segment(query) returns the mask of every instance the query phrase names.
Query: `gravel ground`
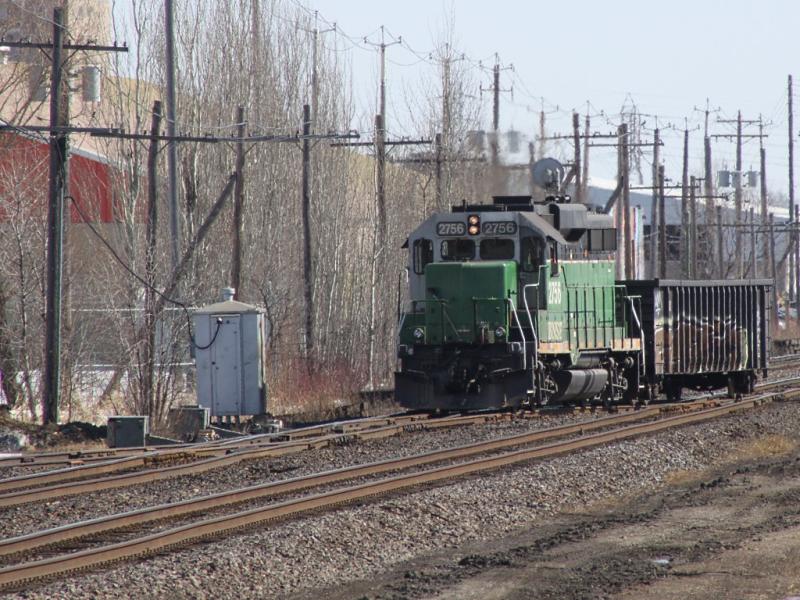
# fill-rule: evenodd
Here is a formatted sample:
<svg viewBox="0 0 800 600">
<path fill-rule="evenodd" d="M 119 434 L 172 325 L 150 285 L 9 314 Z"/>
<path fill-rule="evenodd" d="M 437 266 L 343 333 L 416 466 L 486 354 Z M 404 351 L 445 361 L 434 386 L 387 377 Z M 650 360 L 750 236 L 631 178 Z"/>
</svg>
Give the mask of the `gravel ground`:
<svg viewBox="0 0 800 600">
<path fill-rule="evenodd" d="M 82 520 L 118 513 L 168 502 L 175 502 L 218 492 L 359 464 L 449 447 L 597 418 L 591 415 L 564 415 L 458 427 L 430 431 L 418 430 L 379 440 L 357 441 L 274 459 L 257 459 L 195 475 L 184 476 L 151 483 L 0 509 L 0 537 L 11 537 Z"/>
<path fill-rule="evenodd" d="M 797 439 L 800 428 L 800 405 L 789 403 L 766 406 L 753 412 L 632 441 L 623 442 L 582 453 L 524 465 L 403 495 L 289 522 L 273 524 L 253 532 L 110 569 L 60 581 L 15 595 L 21 598 L 52 598 L 56 597 L 107 598 L 125 596 L 141 598 L 247 598 L 282 597 L 372 576 L 401 561 L 471 542 L 494 538 L 533 524 L 559 511 L 649 490 L 662 484 L 669 473 L 704 468 L 732 455 L 738 443 L 760 435 L 781 435 Z M 413 449 L 402 446 L 409 440 L 398 438 L 390 442 L 409 453 L 426 449 L 415 443 Z M 447 432 L 461 442 L 468 431 L 475 436 L 480 428 Z M 365 452 L 370 443 L 349 449 Z"/>
</svg>

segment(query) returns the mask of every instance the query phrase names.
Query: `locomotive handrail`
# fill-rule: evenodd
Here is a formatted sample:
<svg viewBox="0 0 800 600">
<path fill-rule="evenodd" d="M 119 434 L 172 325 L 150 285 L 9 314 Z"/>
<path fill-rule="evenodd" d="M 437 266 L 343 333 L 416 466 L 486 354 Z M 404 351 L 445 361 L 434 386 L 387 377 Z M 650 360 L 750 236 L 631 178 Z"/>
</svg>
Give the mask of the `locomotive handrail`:
<svg viewBox="0 0 800 600">
<path fill-rule="evenodd" d="M 538 335 L 534 326 L 529 306 L 526 292 L 528 288 L 537 288 L 537 294 L 538 292 L 539 282 L 531 284 L 527 284 L 523 286 L 523 300 L 531 329 L 533 338 L 533 367 L 535 368 L 538 363 Z"/>
<path fill-rule="evenodd" d="M 510 307 L 518 328 L 519 328 L 522 339 L 523 345 L 523 369 L 527 370 L 527 341 L 525 337 L 524 332 L 521 325 L 516 308 L 514 305 L 515 304 L 510 297 L 506 299 Z"/>
<path fill-rule="evenodd" d="M 634 300 L 639 300 L 641 303 L 641 296 L 626 296 L 631 305 L 631 310 L 634 318 L 639 329 L 642 361 L 642 371 L 646 374 L 646 356 L 647 354 L 645 346 L 645 336 L 643 328 L 634 303 Z"/>
</svg>

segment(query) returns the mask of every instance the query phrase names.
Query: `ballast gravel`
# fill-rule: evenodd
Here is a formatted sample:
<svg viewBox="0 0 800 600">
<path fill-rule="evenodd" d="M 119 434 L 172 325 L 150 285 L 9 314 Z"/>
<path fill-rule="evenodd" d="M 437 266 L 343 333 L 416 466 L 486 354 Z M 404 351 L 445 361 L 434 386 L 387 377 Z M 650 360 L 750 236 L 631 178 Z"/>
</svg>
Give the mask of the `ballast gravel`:
<svg viewBox="0 0 800 600">
<path fill-rule="evenodd" d="M 0 539 L 17 536 L 74 522 L 166 503 L 176 502 L 220 492 L 314 473 L 414 454 L 583 421 L 592 420 L 606 415 L 599 413 L 575 414 L 557 413 L 543 417 L 430 430 L 414 430 L 383 439 L 345 442 L 325 448 L 309 450 L 279 458 L 255 459 L 193 475 L 182 476 L 145 484 L 84 494 L 0 509 Z"/>
<path fill-rule="evenodd" d="M 498 471 L 368 503 L 292 521 L 262 526 L 249 532 L 174 552 L 55 582 L 15 594 L 20 598 L 215 598 L 283 598 L 300 591 L 344 583 L 373 576 L 399 562 L 463 544 L 504 535 L 567 508 L 574 508 L 598 501 L 624 497 L 660 486 L 669 473 L 705 468 L 732 454 L 740 442 L 767 435 L 781 435 L 797 440 L 800 429 L 800 404 L 781 403 L 711 422 L 552 459 L 528 463 Z M 423 450 L 415 444 L 414 453 Z"/>
</svg>

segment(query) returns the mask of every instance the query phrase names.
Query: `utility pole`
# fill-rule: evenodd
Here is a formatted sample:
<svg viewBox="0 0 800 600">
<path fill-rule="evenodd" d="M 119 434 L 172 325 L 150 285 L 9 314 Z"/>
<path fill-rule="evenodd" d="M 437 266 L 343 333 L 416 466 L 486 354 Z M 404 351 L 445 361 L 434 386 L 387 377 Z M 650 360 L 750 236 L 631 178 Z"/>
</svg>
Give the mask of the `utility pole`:
<svg viewBox="0 0 800 600">
<path fill-rule="evenodd" d="M 689 239 L 688 274 L 691 279 L 697 279 L 697 263 L 698 259 L 697 252 L 697 232 L 698 234 L 697 221 L 696 190 L 696 180 L 694 176 L 690 177 L 690 218 Z"/>
<path fill-rule="evenodd" d="M 312 132 L 316 132 L 319 126 L 318 121 L 319 116 L 318 111 L 319 86 L 318 67 L 318 57 L 319 35 L 334 31 L 336 31 L 336 23 L 330 28 L 322 30 L 318 29 L 318 11 L 314 11 L 314 28 L 310 30 L 302 29 L 312 35 L 312 53 L 311 76 L 311 108 Z"/>
<path fill-rule="evenodd" d="M 712 168 L 711 145 L 707 130 L 704 136 L 704 180 L 705 212 L 705 220 L 707 235 L 711 238 L 713 228 L 716 214 L 714 208 L 715 204 L 714 195 Z M 713 252 L 712 250 L 706 258 L 706 268 L 703 270 L 707 277 L 711 277 L 714 271 L 713 262 Z"/>
<path fill-rule="evenodd" d="M 798 225 L 796 219 L 794 219 L 795 213 L 794 178 L 794 137 L 795 133 L 793 119 L 793 82 L 792 75 L 788 75 L 788 139 L 789 181 L 789 218 L 790 224 Z M 796 300 L 800 295 L 800 280 L 797 279 L 795 270 L 796 254 L 795 249 L 798 244 L 798 237 L 793 228 L 789 237 L 790 243 L 789 294 L 790 300 Z M 800 318 L 800 311 L 797 316 Z"/>
<path fill-rule="evenodd" d="M 682 175 L 681 204 L 681 230 L 680 234 L 681 244 L 681 271 L 683 278 L 689 275 L 690 256 L 689 223 L 688 207 L 689 199 L 688 154 L 689 132 L 686 127 L 684 133 L 683 152 Z"/>
<path fill-rule="evenodd" d="M 762 220 L 762 224 L 765 226 L 773 220 L 769 214 L 767 194 L 765 149 L 763 145 L 763 137 L 760 137 L 760 193 Z M 770 255 L 774 264 L 774 246 L 766 247 L 774 242 L 772 231 L 769 238 L 765 237 L 765 262 Z M 765 264 L 765 269 L 766 277 L 770 277 L 768 268 L 774 269 L 774 265 Z M 759 123 L 759 133 L 763 135 L 763 124 Z M 775 285 L 778 285 L 776 280 Z"/>
<path fill-rule="evenodd" d="M 795 275 L 797 298 L 800 299 L 800 240 L 796 236 L 795 241 Z M 800 221 L 800 207 L 795 203 L 794 212 L 794 225 L 796 228 Z M 800 320 L 800 314 L 798 314 L 798 320 Z M 800 313 L 800 306 L 798 306 L 798 310 Z"/>
<path fill-rule="evenodd" d="M 158 205 L 157 191 L 158 187 L 158 171 L 157 167 L 158 145 L 162 115 L 162 106 L 160 101 L 156 100 L 153 105 L 151 127 L 150 131 L 151 139 L 148 151 L 147 165 L 148 179 L 145 269 L 147 284 L 144 291 L 145 295 L 145 331 L 147 338 L 144 345 L 144 357 L 142 361 L 145 371 L 142 384 L 143 390 L 142 398 L 145 404 L 148 415 L 152 415 L 154 405 L 156 322 L 154 291 L 156 287 L 156 262 L 155 258 L 157 241 Z"/>
<path fill-rule="evenodd" d="M 314 325 L 313 312 L 313 270 L 311 246 L 310 215 L 310 166 L 310 147 L 311 119 L 310 107 L 307 103 L 303 108 L 302 172 L 302 212 L 303 246 L 304 284 L 304 305 L 305 313 L 304 336 L 304 345 L 303 349 L 305 358 L 309 358 L 313 347 L 313 329 Z"/>
<path fill-rule="evenodd" d="M 510 66 L 506 67 L 501 67 L 498 54 L 495 54 L 495 62 L 492 72 L 492 86 L 488 88 L 481 87 L 480 91 L 492 92 L 493 96 L 493 119 L 492 123 L 493 131 L 493 135 L 491 141 L 491 159 L 493 167 L 497 167 L 499 163 L 499 131 L 500 109 L 500 93 L 503 92 L 513 91 L 512 87 L 506 90 L 500 88 L 500 72 L 506 70 L 514 68 Z M 497 176 L 495 171 L 495 177 Z"/>
<path fill-rule="evenodd" d="M 438 132 L 435 136 L 435 172 L 436 206 L 440 208 L 444 205 L 443 190 L 442 172 L 443 160 L 442 134 Z"/>
<path fill-rule="evenodd" d="M 652 279 L 656 277 L 657 269 L 656 250 L 657 230 L 660 218 L 657 211 L 659 194 L 660 193 L 659 176 L 660 151 L 659 140 L 659 128 L 654 129 L 653 157 L 652 174 L 652 196 L 650 216 L 651 215 L 649 246 L 650 261 L 649 270 L 649 275 Z"/>
<path fill-rule="evenodd" d="M 634 262 L 633 252 L 634 248 L 632 236 L 632 225 L 630 215 L 630 177 L 629 150 L 628 129 L 627 124 L 623 123 L 620 127 L 621 182 L 622 184 L 622 206 L 624 230 L 624 237 L 625 279 L 634 279 Z"/>
<path fill-rule="evenodd" d="M 722 206 L 716 206 L 717 246 L 717 259 L 718 265 L 717 275 L 720 280 L 725 279 L 724 251 L 723 228 L 723 221 Z"/>
<path fill-rule="evenodd" d="M 498 164 L 499 158 L 499 105 L 500 83 L 500 66 L 496 54 L 495 56 L 496 60 L 493 69 L 493 130 L 494 134 L 492 140 L 492 164 L 495 168 Z"/>
<path fill-rule="evenodd" d="M 544 108 L 540 109 L 539 120 L 539 159 L 544 158 L 545 132 L 545 126 L 546 118 Z"/>
<path fill-rule="evenodd" d="M 54 424 L 58 422 L 58 415 L 60 394 L 61 312 L 63 233 L 63 222 L 64 198 L 68 192 L 67 166 L 68 138 L 66 133 L 55 133 L 55 129 L 63 125 L 60 112 L 62 103 L 62 58 L 64 39 L 63 8 L 54 8 L 53 19 L 52 67 L 50 98 L 50 155 L 49 178 L 48 229 L 48 258 L 46 316 L 46 344 L 43 419 L 44 424 Z"/>
<path fill-rule="evenodd" d="M 709 119 L 712 112 L 717 113 L 722 110 L 718 108 L 713 111 L 710 108 L 710 101 L 707 97 L 705 109 L 700 109 L 694 106 L 695 111 L 704 113 L 704 177 L 703 194 L 705 201 L 704 217 L 705 227 L 709 240 L 713 235 L 713 230 L 716 217 L 714 187 L 712 169 L 711 147 L 709 131 Z M 707 255 L 703 257 L 704 266 L 702 272 L 705 277 L 712 277 L 715 272 L 714 265 L 714 258 L 713 243 L 709 243 L 709 251 Z"/>
<path fill-rule="evenodd" d="M 450 127 L 451 121 L 450 87 L 451 69 L 450 44 L 446 44 L 446 53 L 442 61 L 442 111 L 441 152 L 443 156 L 443 162 L 447 162 L 447 157 L 452 144 Z M 446 185 L 443 179 L 440 179 L 441 187 L 442 192 L 439 197 L 441 204 L 437 206 L 437 210 L 444 210 L 446 203 L 446 197 L 449 190 L 449 169 L 445 174 L 448 178 Z"/>
<path fill-rule="evenodd" d="M 743 120 L 740 109 L 735 120 L 731 120 L 717 119 L 717 123 L 721 123 L 736 124 L 736 135 L 720 134 L 709 136 L 713 138 L 729 139 L 734 138 L 736 142 L 736 171 L 734 179 L 735 199 L 735 222 L 734 227 L 735 231 L 736 265 L 736 277 L 743 278 L 744 268 L 744 257 L 741 251 L 742 245 L 742 237 L 743 233 L 742 229 L 742 144 L 744 138 L 768 137 L 761 133 L 754 135 L 744 135 L 742 129 L 744 125 L 761 123 L 761 119 L 755 120 Z"/>
<path fill-rule="evenodd" d="M 236 180 L 234 190 L 234 199 L 232 233 L 232 254 L 231 285 L 235 291 L 235 298 L 240 301 L 242 296 L 241 282 L 242 244 L 243 222 L 244 190 L 244 138 L 246 134 L 245 112 L 244 107 L 239 106 L 236 113 L 237 131 L 236 153 L 235 166 Z"/>
<path fill-rule="evenodd" d="M 378 225 L 378 247 L 379 249 L 384 247 L 387 234 L 387 216 L 385 194 L 385 163 L 386 159 L 385 140 L 385 128 L 382 115 L 378 114 L 375 118 L 375 127 L 376 133 L 375 138 L 376 168 L 376 190 Z"/>
<path fill-rule="evenodd" d="M 768 221 L 769 248 L 770 252 L 768 256 L 770 269 L 769 273 L 773 281 L 772 290 L 772 303 L 774 308 L 772 312 L 777 320 L 778 294 L 778 282 L 776 262 L 775 245 L 774 216 L 770 213 Z"/>
<path fill-rule="evenodd" d="M 751 207 L 749 211 L 750 223 L 750 232 L 751 260 L 750 277 L 754 278 L 758 278 L 757 259 L 757 236 L 754 207 Z"/>
<path fill-rule="evenodd" d="M 49 158 L 47 268 L 47 282 L 45 316 L 45 361 L 43 378 L 43 421 L 45 425 L 57 423 L 61 386 L 61 355 L 62 277 L 64 262 L 64 202 L 68 195 L 68 134 L 74 129 L 69 126 L 69 89 L 64 74 L 65 61 L 63 51 L 82 51 L 127 52 L 127 46 L 103 46 L 90 43 L 82 44 L 64 43 L 66 18 L 64 9 L 56 7 L 53 12 L 53 28 L 52 41 L 44 43 L 23 41 L 0 40 L 0 46 L 23 48 L 36 48 L 45 52 L 51 60 L 50 120 L 48 126 L 8 126 L 9 130 L 44 131 L 49 133 Z"/>
<path fill-rule="evenodd" d="M 658 215 L 659 237 L 659 277 L 663 279 L 667 276 L 667 249 L 665 207 L 665 176 L 664 165 L 657 165 L 658 181 Z"/>
<path fill-rule="evenodd" d="M 737 176 L 735 180 L 735 242 L 737 261 L 737 269 L 738 277 L 743 277 L 743 254 L 741 250 L 742 232 L 740 226 L 742 222 L 742 124 L 741 109 L 737 113 L 736 154 L 736 166 Z"/>
<path fill-rule="evenodd" d="M 166 43 L 165 54 L 167 117 L 167 136 L 176 137 L 175 59 L 174 24 L 174 13 L 173 0 L 165 0 L 165 39 Z M 172 268 L 176 269 L 180 256 L 180 227 L 178 203 L 177 162 L 177 146 L 174 141 L 169 143 L 167 147 L 168 163 L 168 180 Z"/>
<path fill-rule="evenodd" d="M 588 140 L 583 149 L 583 157 L 581 183 L 582 183 L 581 194 L 581 201 L 588 204 L 589 202 L 588 186 L 589 174 L 589 147 Z M 588 111 L 588 102 L 587 104 L 587 112 L 585 116 L 584 133 L 584 137 L 587 138 L 590 134 L 590 117 Z"/>
<path fill-rule="evenodd" d="M 582 194 L 583 189 L 582 184 L 581 158 L 580 133 L 580 121 L 578 112 L 573 112 L 572 118 L 573 124 L 574 163 L 575 179 L 575 201 L 582 204 L 584 201 Z"/>
<path fill-rule="evenodd" d="M 385 29 L 381 25 L 381 44 L 374 44 L 365 39 L 365 42 L 378 47 L 380 60 L 380 71 L 379 92 L 378 113 L 375 118 L 375 130 L 374 141 L 376 157 L 376 196 L 379 228 L 378 233 L 378 247 L 383 248 L 387 234 L 387 227 L 385 191 L 386 132 L 387 117 L 386 112 L 386 49 L 390 46 L 403 42 L 401 37 L 389 44 L 385 44 Z"/>
</svg>

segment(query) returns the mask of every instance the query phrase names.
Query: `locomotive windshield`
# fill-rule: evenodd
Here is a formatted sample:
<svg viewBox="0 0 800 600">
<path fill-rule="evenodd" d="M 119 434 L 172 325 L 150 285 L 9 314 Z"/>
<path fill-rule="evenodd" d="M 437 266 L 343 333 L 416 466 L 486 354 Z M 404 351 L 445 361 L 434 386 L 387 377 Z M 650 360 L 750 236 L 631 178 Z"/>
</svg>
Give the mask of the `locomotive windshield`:
<svg viewBox="0 0 800 600">
<path fill-rule="evenodd" d="M 480 241 L 480 258 L 483 260 L 507 260 L 515 258 L 515 244 L 513 239 L 505 238 L 487 238 Z"/>
<path fill-rule="evenodd" d="M 541 239 L 533 237 L 525 237 L 522 239 L 521 252 L 521 263 L 523 271 L 530 272 L 535 272 L 544 263 L 545 249 L 543 241 Z"/>
<path fill-rule="evenodd" d="M 471 239 L 454 238 L 442 241 L 441 248 L 441 252 L 442 260 L 447 261 L 469 261 L 474 259 L 475 255 L 475 242 Z"/>
<path fill-rule="evenodd" d="M 433 248 L 433 244 L 431 240 L 422 238 L 414 241 L 413 246 L 413 267 L 414 273 L 419 275 L 424 273 L 424 266 L 434 261 Z"/>
</svg>

